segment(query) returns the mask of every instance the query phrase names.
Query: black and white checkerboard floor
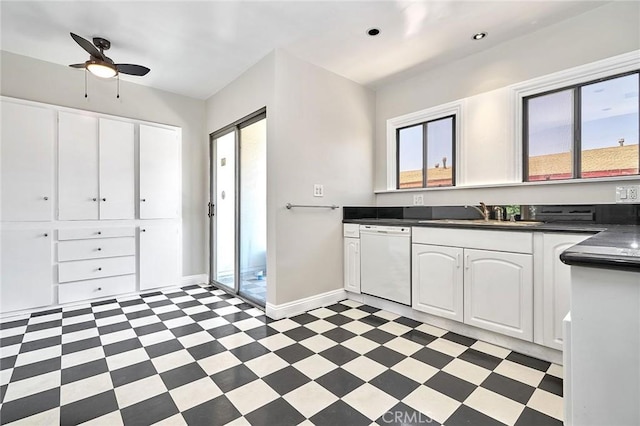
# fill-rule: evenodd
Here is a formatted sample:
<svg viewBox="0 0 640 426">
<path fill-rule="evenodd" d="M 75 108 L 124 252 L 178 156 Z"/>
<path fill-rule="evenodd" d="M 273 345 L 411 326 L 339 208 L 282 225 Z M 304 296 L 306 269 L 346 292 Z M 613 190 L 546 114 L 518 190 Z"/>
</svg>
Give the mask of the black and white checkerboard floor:
<svg viewBox="0 0 640 426">
<path fill-rule="evenodd" d="M 1 424 L 67 425 L 85 423 L 99 425 L 215 425 L 222 424 L 287 425 L 303 424 L 330 425 L 408 424 L 485 425 L 561 425 L 562 408 L 562 372 L 561 367 L 348 300 L 281 321 L 269 321 L 261 311 L 217 289 L 191 286 L 184 288 L 54 310 L 8 319 L 0 325 L 1 358 L 0 383 L 1 397 L 0 420 Z"/>
</svg>

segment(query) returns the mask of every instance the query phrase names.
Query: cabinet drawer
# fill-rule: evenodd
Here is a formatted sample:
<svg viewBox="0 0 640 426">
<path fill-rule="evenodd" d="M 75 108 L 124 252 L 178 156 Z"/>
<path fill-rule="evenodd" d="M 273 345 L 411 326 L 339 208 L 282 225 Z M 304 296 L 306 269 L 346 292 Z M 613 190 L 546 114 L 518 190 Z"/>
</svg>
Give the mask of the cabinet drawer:
<svg viewBox="0 0 640 426">
<path fill-rule="evenodd" d="M 135 275 L 125 275 L 121 276 L 97 279 L 64 284 L 58 286 L 59 303 L 66 303 L 87 300 L 102 297 L 112 296 L 114 295 L 134 292 L 136 290 L 135 285 Z"/>
<path fill-rule="evenodd" d="M 58 261 L 62 261 L 90 259 L 110 257 L 135 255 L 135 238 L 131 237 L 122 237 L 118 238 L 62 241 L 58 243 Z"/>
<path fill-rule="evenodd" d="M 448 228 L 421 227 L 412 227 L 412 241 L 413 243 L 470 248 L 475 249 L 500 251 L 518 253 L 532 254 L 533 250 L 533 237 L 531 232 L 519 232 L 495 230 L 462 229 Z"/>
<path fill-rule="evenodd" d="M 114 228 L 89 228 L 67 229 L 60 229 L 58 232 L 58 240 L 62 241 L 67 240 L 73 240 L 97 238 L 124 237 L 135 237 L 135 228 L 131 227 L 116 227 Z"/>
<path fill-rule="evenodd" d="M 344 224 L 343 227 L 343 235 L 344 237 L 348 237 L 359 238 L 359 229 L 360 225 L 356 224 Z"/>
<path fill-rule="evenodd" d="M 135 260 L 135 256 L 122 257 L 99 259 L 71 261 L 58 264 L 58 273 L 59 283 L 121 275 L 130 274 L 134 274 L 136 269 Z"/>
</svg>

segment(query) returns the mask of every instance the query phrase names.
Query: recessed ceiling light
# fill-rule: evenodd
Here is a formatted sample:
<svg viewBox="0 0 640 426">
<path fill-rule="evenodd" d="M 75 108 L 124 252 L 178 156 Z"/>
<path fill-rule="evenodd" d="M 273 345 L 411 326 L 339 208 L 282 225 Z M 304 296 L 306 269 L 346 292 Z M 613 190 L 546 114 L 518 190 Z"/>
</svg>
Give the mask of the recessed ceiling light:
<svg viewBox="0 0 640 426">
<path fill-rule="evenodd" d="M 473 40 L 480 40 L 486 37 L 489 34 L 486 32 L 481 32 L 474 34 L 472 37 Z"/>
<path fill-rule="evenodd" d="M 376 36 L 380 34 L 380 30 L 377 28 L 372 28 L 367 30 L 367 34 L 370 36 Z"/>
</svg>

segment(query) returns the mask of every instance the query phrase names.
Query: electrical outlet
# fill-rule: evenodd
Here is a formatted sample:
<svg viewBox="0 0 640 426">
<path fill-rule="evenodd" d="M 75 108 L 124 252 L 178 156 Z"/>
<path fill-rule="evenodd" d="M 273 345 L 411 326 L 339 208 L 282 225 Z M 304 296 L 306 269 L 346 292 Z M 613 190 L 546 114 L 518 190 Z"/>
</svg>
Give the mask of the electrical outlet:
<svg viewBox="0 0 640 426">
<path fill-rule="evenodd" d="M 323 197 L 324 195 L 324 190 L 323 185 L 319 184 L 314 184 L 314 191 L 313 193 L 314 197 Z"/>
<path fill-rule="evenodd" d="M 424 205 L 424 201 L 422 193 L 418 195 L 414 195 L 413 198 L 413 205 Z"/>
<path fill-rule="evenodd" d="M 640 189 L 640 185 L 631 185 L 629 186 L 622 186 L 616 187 L 616 203 L 636 203 L 640 202 L 639 197 Z"/>
</svg>

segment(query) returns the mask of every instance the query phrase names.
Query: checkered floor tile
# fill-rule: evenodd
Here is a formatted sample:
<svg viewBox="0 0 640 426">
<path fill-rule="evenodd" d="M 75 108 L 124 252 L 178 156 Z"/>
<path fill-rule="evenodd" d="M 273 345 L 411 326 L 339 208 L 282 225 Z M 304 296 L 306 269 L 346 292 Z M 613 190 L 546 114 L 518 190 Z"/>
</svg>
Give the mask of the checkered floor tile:
<svg viewBox="0 0 640 426">
<path fill-rule="evenodd" d="M 0 423 L 18 424 L 177 425 L 220 425 L 224 424 L 281 425 L 313 424 L 318 425 L 422 424 L 471 425 L 562 425 L 562 367 L 348 300 L 286 319 L 271 322 L 261 311 L 213 287 L 191 286 L 172 290 L 13 317 L 0 324 Z"/>
</svg>

